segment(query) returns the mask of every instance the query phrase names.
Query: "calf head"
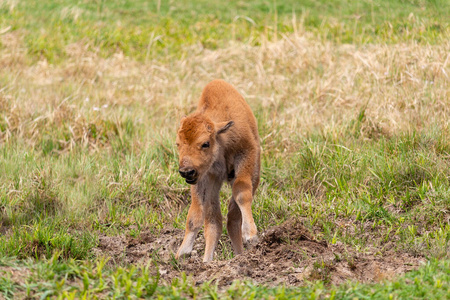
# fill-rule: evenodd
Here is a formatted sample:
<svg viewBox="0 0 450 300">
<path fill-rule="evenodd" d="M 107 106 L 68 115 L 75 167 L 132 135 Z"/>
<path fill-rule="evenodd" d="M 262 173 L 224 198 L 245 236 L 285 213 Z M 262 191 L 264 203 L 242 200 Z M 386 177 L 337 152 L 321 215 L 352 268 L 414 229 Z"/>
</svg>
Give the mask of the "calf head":
<svg viewBox="0 0 450 300">
<path fill-rule="evenodd" d="M 188 184 L 196 184 L 199 179 L 209 170 L 216 159 L 219 151 L 219 145 L 216 138 L 221 134 L 225 133 L 235 122 L 229 121 L 216 123 L 206 116 L 199 113 L 183 118 L 179 129 L 177 133 L 176 143 L 178 148 L 179 156 L 179 173 L 185 179 Z"/>
</svg>

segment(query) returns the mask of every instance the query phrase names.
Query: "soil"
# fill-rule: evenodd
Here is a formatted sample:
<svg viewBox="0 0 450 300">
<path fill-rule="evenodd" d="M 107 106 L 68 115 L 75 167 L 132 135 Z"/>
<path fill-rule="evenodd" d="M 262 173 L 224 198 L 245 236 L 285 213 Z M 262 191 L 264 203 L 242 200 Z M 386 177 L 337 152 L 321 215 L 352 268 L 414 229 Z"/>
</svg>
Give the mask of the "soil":
<svg viewBox="0 0 450 300">
<path fill-rule="evenodd" d="M 362 253 L 340 243 L 333 245 L 314 239 L 313 234 L 298 220 L 290 220 L 280 225 L 269 229 L 261 234 L 257 243 L 242 254 L 230 259 L 221 259 L 223 253 L 229 253 L 231 248 L 227 236 L 223 236 L 217 248 L 215 260 L 209 263 L 202 263 L 202 253 L 204 246 L 204 239 L 201 233 L 198 237 L 191 256 L 175 261 L 174 255 L 183 238 L 183 230 L 177 229 L 168 229 L 157 235 L 153 234 L 148 231 L 142 233 L 138 238 L 101 236 L 95 252 L 98 256 L 111 256 L 111 263 L 139 264 L 154 260 L 158 262 L 160 277 L 162 281 L 169 282 L 184 272 L 191 277 L 195 284 L 200 284 L 206 281 L 212 281 L 221 286 L 226 286 L 231 284 L 234 279 L 246 280 L 273 286 L 283 284 L 289 286 L 295 286 L 302 285 L 304 281 L 319 280 L 333 284 L 339 284 L 349 280 L 357 280 L 363 282 L 376 282 L 384 279 L 388 279 L 416 268 L 426 260 L 421 257 L 415 257 L 407 253 L 391 252 L 384 252 L 377 249 L 366 253 Z"/>
</svg>

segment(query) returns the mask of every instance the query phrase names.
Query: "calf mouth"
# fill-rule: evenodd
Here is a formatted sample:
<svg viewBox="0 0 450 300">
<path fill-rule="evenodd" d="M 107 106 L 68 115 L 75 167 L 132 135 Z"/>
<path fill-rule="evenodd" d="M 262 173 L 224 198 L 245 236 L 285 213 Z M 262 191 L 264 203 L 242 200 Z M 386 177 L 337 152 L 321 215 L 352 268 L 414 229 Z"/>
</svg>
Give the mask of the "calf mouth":
<svg viewBox="0 0 450 300">
<path fill-rule="evenodd" d="M 193 185 L 197 183 L 197 178 L 192 178 L 194 179 L 185 179 L 186 183 Z"/>
</svg>

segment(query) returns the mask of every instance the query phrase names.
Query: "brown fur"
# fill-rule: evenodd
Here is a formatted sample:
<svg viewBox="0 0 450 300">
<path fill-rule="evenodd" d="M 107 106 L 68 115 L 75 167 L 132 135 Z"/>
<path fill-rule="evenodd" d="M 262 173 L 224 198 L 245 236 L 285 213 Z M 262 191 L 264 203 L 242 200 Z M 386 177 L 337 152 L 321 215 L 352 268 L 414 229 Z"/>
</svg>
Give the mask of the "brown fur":
<svg viewBox="0 0 450 300">
<path fill-rule="evenodd" d="M 196 235 L 204 224 L 206 245 L 204 261 L 211 261 L 222 230 L 222 217 L 220 207 L 219 191 L 224 181 L 228 181 L 232 188 L 232 196 L 229 202 L 227 220 L 227 227 L 235 254 L 243 253 L 243 239 L 247 242 L 256 238 L 257 231 L 253 218 L 251 208 L 253 197 L 260 180 L 260 146 L 256 120 L 250 108 L 238 91 L 229 84 L 222 80 L 214 80 L 204 88 L 196 112 L 182 119 L 177 135 L 177 143 L 179 154 L 180 173 L 191 186 L 191 193 L 192 201 L 187 217 L 185 237 L 177 253 L 176 258 L 191 252 Z"/>
</svg>

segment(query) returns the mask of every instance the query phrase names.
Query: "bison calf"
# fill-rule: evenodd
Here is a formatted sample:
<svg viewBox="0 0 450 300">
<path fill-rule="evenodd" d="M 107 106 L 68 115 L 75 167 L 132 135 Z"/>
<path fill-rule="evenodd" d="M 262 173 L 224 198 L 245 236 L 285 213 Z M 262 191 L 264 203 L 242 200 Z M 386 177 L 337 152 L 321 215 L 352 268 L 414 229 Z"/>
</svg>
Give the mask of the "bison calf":
<svg viewBox="0 0 450 300">
<path fill-rule="evenodd" d="M 260 146 L 256 120 L 250 108 L 238 91 L 229 84 L 221 80 L 214 80 L 204 88 L 196 111 L 190 115 L 182 119 L 176 140 L 179 154 L 179 173 L 191 187 L 191 194 L 192 202 L 188 212 L 184 239 L 177 253 L 176 258 L 191 252 L 196 236 L 203 224 L 206 244 L 203 261 L 207 262 L 212 260 L 214 251 L 222 232 L 222 218 L 220 206 L 219 192 L 223 182 L 227 181 L 232 187 L 232 196 L 228 204 L 227 228 L 235 255 L 243 252 L 243 238 L 246 242 L 256 238 L 257 230 L 252 214 L 251 208 L 253 197 L 260 180 Z"/>
</svg>

